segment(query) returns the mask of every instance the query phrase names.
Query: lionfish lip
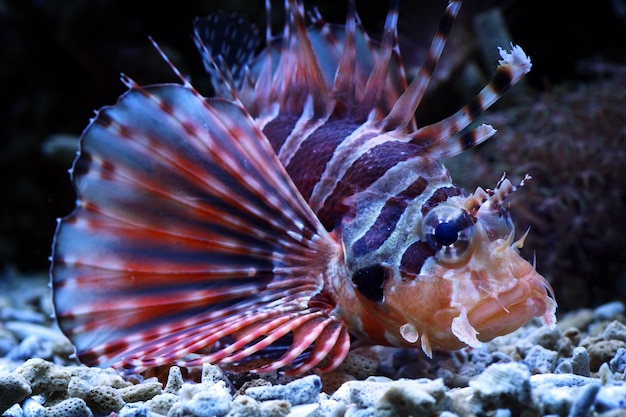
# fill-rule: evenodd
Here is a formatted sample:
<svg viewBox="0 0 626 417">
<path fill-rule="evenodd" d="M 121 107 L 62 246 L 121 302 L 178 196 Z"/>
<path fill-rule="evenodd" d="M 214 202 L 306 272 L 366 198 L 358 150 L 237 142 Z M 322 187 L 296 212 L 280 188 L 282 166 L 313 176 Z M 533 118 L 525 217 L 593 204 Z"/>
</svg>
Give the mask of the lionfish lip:
<svg viewBox="0 0 626 417">
<path fill-rule="evenodd" d="M 540 317 L 544 320 L 552 314 L 554 302 L 554 296 L 551 286 L 543 277 L 534 270 L 522 279 L 518 280 L 516 285 L 510 290 L 485 299 L 484 301 L 473 308 L 468 315 L 469 322 L 479 333 L 478 338 L 482 341 L 488 341 L 500 335 L 510 333 L 534 317 Z"/>
</svg>

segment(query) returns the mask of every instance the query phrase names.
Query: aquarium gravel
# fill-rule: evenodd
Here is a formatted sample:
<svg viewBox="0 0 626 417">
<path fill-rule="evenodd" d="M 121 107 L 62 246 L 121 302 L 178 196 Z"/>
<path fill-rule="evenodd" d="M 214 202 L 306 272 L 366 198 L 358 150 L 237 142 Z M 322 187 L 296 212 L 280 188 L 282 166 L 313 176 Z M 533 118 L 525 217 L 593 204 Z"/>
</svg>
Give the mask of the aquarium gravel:
<svg viewBox="0 0 626 417">
<path fill-rule="evenodd" d="M 419 351 L 373 347 L 356 349 L 340 369 L 327 374 L 288 377 L 279 373 L 257 374 L 207 365 L 195 375 L 177 367 L 170 368 L 163 380 L 132 375 L 122 376 L 112 369 L 91 368 L 80 365 L 71 359 L 72 347 L 51 320 L 51 301 L 46 277 L 25 277 L 7 272 L 0 282 L 0 412 L 3 417 L 90 416 L 158 417 L 163 416 L 263 416 L 354 416 L 439 416 L 443 417 L 486 416 L 557 416 L 570 417 L 626 415 L 626 342 L 625 307 L 619 301 L 591 309 L 576 310 L 560 318 L 556 328 L 550 329 L 533 322 L 512 334 L 497 338 L 480 348 L 436 354 L 434 360 L 426 360 Z"/>
</svg>

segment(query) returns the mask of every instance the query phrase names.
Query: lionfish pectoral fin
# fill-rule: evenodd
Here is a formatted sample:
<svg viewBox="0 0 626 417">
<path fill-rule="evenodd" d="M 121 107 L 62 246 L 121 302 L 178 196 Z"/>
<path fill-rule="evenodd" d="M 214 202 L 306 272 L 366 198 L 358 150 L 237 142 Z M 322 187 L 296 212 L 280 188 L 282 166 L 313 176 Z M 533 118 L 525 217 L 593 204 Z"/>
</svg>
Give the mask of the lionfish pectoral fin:
<svg viewBox="0 0 626 417">
<path fill-rule="evenodd" d="M 78 356 L 85 364 L 142 369 L 167 364 L 190 366 L 210 362 L 232 362 L 254 357 L 274 342 L 285 359 L 279 365 L 293 365 L 307 349 L 317 355 L 304 362 L 307 367 L 345 357 L 348 335 L 345 324 L 329 313 L 333 306 L 307 306 L 308 301 L 321 290 L 329 264 L 343 259 L 341 246 L 319 222 L 286 173 L 266 139 L 243 108 L 234 102 L 201 97 L 190 85 L 160 85 L 143 88 L 129 81 L 129 90 L 112 106 L 101 109 L 83 134 L 71 175 L 79 198 L 75 211 L 59 222 L 53 245 L 51 272 L 56 316 L 60 326 L 76 346 Z M 305 334 L 303 327 L 327 338 L 323 345 Z"/>
</svg>

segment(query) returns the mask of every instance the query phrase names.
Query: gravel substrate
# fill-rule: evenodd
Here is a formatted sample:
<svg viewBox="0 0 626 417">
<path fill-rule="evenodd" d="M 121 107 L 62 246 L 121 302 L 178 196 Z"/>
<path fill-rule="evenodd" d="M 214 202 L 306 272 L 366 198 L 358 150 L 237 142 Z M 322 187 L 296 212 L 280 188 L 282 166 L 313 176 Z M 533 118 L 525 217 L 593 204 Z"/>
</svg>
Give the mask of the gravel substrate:
<svg viewBox="0 0 626 417">
<path fill-rule="evenodd" d="M 434 360 L 428 361 L 417 351 L 375 347 L 357 349 L 340 369 L 329 374 L 289 378 L 280 374 L 258 375 L 206 365 L 193 383 L 176 367 L 171 368 L 164 385 L 155 378 L 143 379 L 137 376 L 124 379 L 113 370 L 81 366 L 69 359 L 73 348 L 52 322 L 49 290 L 46 277 L 24 277 L 5 274 L 0 280 L 0 412 L 3 417 L 92 416 L 156 417 L 161 416 L 291 416 L 295 417 L 314 416 L 439 416 L 443 417 L 466 416 L 565 416 L 569 417 L 626 415 L 626 329 L 623 303 L 609 303 L 594 309 L 577 310 L 561 317 L 555 329 L 549 329 L 532 322 L 513 334 L 498 338 L 480 348 L 437 354 Z"/>
</svg>

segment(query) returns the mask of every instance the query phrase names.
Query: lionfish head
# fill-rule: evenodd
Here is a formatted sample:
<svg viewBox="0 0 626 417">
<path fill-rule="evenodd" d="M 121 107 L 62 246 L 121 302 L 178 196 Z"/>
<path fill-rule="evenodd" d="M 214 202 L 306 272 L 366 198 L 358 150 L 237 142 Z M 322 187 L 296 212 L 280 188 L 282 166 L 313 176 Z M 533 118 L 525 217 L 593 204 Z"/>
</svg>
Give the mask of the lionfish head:
<svg viewBox="0 0 626 417">
<path fill-rule="evenodd" d="M 303 196 L 325 228 L 341 238 L 344 247 L 346 271 L 328 274 L 324 285 L 337 307 L 332 312 L 349 325 L 351 333 L 381 344 L 420 346 L 429 356 L 433 348 L 452 349 L 475 345 L 515 330 L 534 317 L 540 317 L 549 325 L 553 325 L 556 305 L 549 283 L 517 252 L 524 239 L 514 242 L 514 226 L 502 201 L 517 188 L 503 177 L 494 190 L 479 190 L 467 197 L 452 185 L 448 173 L 438 160 L 458 154 L 489 139 L 496 131 L 489 125 L 472 126 L 474 120 L 532 68 L 530 60 L 519 46 L 511 45 L 510 51 L 500 50 L 501 59 L 495 75 L 470 103 L 448 117 L 430 125 L 417 126 L 414 115 L 424 95 L 461 2 L 450 0 L 420 69 L 409 84 L 401 63 L 397 32 L 399 1 L 391 1 L 380 42 L 375 47 L 358 21 L 354 0 L 348 2 L 345 27 L 327 26 L 318 14 L 311 14 L 312 26 L 306 28 L 303 3 L 291 0 L 285 4 L 288 17 L 281 37 L 272 37 L 268 27 L 265 50 L 250 61 L 246 68 L 226 66 L 214 57 L 221 50 L 214 42 L 212 22 L 196 21 L 195 39 L 219 96 L 240 101 L 271 142 Z M 436 195 L 438 186 L 453 191 L 443 199 Z M 408 222 L 406 213 L 422 212 Z M 430 199 L 439 200 L 429 206 Z"/>
<path fill-rule="evenodd" d="M 503 206 L 503 200 L 531 177 L 527 176 L 515 187 L 504 175 L 493 190 L 478 188 L 469 196 L 453 196 L 433 207 L 424 217 L 420 226 L 424 245 L 428 245 L 433 254 L 418 272 L 400 269 L 403 278 L 386 297 L 387 304 L 402 315 L 407 322 L 399 328 L 402 339 L 411 344 L 419 343 L 426 354 L 431 355 L 433 348 L 455 349 L 465 346 L 479 347 L 482 342 L 515 330 L 533 318 L 538 316 L 547 326 L 554 326 L 556 304 L 551 286 L 535 269 L 534 265 L 522 258 L 519 253 L 527 233 L 518 240 L 514 240 L 515 230 L 507 208 Z"/>
</svg>

